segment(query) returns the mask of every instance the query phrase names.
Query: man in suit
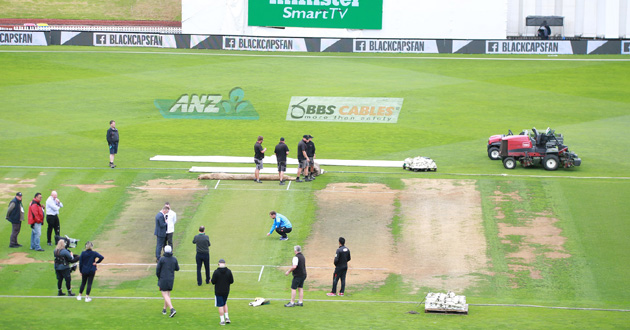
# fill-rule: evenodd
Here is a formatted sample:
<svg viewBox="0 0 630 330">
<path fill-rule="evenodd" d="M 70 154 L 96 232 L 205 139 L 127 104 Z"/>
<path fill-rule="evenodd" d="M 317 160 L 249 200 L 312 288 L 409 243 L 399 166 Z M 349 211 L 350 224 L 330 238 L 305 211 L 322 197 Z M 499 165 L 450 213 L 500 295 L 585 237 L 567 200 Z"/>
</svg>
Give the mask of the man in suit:
<svg viewBox="0 0 630 330">
<path fill-rule="evenodd" d="M 154 234 L 157 238 L 156 251 L 156 262 L 159 262 L 161 255 L 162 250 L 167 244 L 167 237 L 166 233 L 167 227 L 167 221 L 168 213 L 170 209 L 168 206 L 164 206 L 160 212 L 158 212 L 155 218 L 155 229 Z"/>
</svg>

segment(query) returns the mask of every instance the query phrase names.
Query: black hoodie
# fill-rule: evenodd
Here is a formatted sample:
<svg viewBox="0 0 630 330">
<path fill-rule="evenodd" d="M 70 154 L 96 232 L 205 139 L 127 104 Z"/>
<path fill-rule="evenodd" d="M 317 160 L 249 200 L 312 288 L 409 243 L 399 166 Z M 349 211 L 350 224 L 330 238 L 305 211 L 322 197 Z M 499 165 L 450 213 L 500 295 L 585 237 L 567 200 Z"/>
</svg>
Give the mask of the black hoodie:
<svg viewBox="0 0 630 330">
<path fill-rule="evenodd" d="M 212 276 L 211 281 L 215 286 L 215 295 L 222 296 L 227 296 L 230 290 L 230 286 L 234 281 L 231 270 L 226 267 L 218 267 L 214 272 Z"/>
</svg>

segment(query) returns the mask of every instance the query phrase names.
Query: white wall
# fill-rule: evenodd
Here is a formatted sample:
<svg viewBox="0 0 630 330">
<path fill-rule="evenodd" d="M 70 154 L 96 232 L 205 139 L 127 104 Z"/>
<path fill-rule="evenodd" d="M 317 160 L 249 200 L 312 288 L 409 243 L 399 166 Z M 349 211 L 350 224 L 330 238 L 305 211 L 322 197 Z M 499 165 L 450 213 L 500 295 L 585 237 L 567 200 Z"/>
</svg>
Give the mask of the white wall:
<svg viewBox="0 0 630 330">
<path fill-rule="evenodd" d="M 568 37 L 603 38 L 612 39 L 630 37 L 630 9 L 628 5 L 629 0 L 508 0 L 508 19 L 506 36 L 532 36 L 536 34 L 537 27 L 525 27 L 525 18 L 530 15 L 559 16 L 564 16 L 564 28 L 552 27 L 552 35 L 562 35 Z"/>
<path fill-rule="evenodd" d="M 182 29 L 184 34 L 252 35 L 261 36 L 361 38 L 398 38 L 501 39 L 505 38 L 507 19 L 507 0 L 476 0 L 472 1 L 452 0 L 383 0 L 383 30 L 364 30 L 305 28 L 289 28 L 281 29 L 247 26 L 247 0 L 182 0 Z"/>
<path fill-rule="evenodd" d="M 530 15 L 547 15 L 564 16 L 564 28 L 552 27 L 552 34 L 570 37 L 605 38 L 630 38 L 630 0 L 431 0 L 383 0 L 383 30 L 360 30 L 287 27 L 283 29 L 247 26 L 247 0 L 182 0 L 182 29 L 185 34 L 245 35 L 266 36 L 355 38 L 488 39 L 503 39 L 509 36 L 532 36 L 536 34 L 537 27 L 525 27 L 525 18 Z"/>
</svg>

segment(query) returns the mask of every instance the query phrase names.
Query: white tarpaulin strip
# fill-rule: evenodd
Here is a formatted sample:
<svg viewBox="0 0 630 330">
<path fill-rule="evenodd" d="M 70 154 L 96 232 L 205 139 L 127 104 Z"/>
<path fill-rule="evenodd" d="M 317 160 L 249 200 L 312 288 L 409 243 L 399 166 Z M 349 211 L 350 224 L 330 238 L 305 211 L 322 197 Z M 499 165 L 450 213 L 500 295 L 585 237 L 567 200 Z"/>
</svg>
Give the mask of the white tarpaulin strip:
<svg viewBox="0 0 630 330">
<path fill-rule="evenodd" d="M 189 172 L 202 173 L 236 173 L 253 174 L 255 170 L 255 166 L 249 167 L 202 167 L 194 166 L 189 169 Z M 269 168 L 264 168 L 259 172 L 262 174 L 278 174 L 278 170 L 274 166 Z M 297 168 L 287 168 L 285 174 L 290 174 L 297 175 Z"/>
<path fill-rule="evenodd" d="M 212 156 L 179 156 L 157 155 L 149 159 L 155 161 L 193 162 L 214 163 L 232 163 L 253 164 L 253 157 Z M 403 161 L 368 160 L 349 160 L 321 159 L 317 158 L 315 161 L 321 166 L 327 165 L 336 166 L 347 166 L 370 167 L 402 167 Z M 264 157 L 263 162 L 265 164 L 278 164 L 274 155 Z M 287 165 L 298 165 L 297 159 L 287 158 Z"/>
</svg>

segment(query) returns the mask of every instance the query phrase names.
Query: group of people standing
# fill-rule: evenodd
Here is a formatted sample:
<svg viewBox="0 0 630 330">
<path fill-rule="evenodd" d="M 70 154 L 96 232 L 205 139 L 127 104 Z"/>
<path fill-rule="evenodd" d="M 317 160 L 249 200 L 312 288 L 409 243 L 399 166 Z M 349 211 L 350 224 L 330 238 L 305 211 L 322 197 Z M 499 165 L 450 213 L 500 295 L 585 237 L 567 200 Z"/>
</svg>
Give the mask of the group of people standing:
<svg viewBox="0 0 630 330">
<path fill-rule="evenodd" d="M 154 234 L 157 238 L 156 249 L 156 275 L 158 279 L 158 287 L 164 299 L 164 303 L 162 313 L 170 317 L 174 317 L 177 312 L 173 306 L 171 298 L 171 294 L 174 284 L 175 272 L 180 270 L 177 258 L 173 254 L 173 241 L 174 227 L 177 220 L 177 215 L 171 208 L 170 203 L 166 202 L 161 211 L 158 212 L 155 218 L 155 229 Z M 231 271 L 226 267 L 226 263 L 224 259 L 219 259 L 218 266 L 210 278 L 209 261 L 209 248 L 211 245 L 209 238 L 205 233 L 205 227 L 200 225 L 198 234 L 194 236 L 192 243 L 196 245 L 197 282 L 198 286 L 202 286 L 202 276 L 201 271 L 202 265 L 205 269 L 205 284 L 212 283 L 215 287 L 215 305 L 218 309 L 221 319 L 220 324 L 223 325 L 231 323 L 229 318 L 227 302 L 230 286 L 234 281 Z"/>
<path fill-rule="evenodd" d="M 59 210 L 63 207 L 63 203 L 58 199 L 58 194 L 53 190 L 43 206 L 42 203 L 42 194 L 37 192 L 28 207 L 27 223 L 32 227 L 30 249 L 41 252 L 45 251 L 40 244 L 41 230 L 44 220 L 44 214 L 46 214 L 47 228 L 47 244 L 52 247 L 52 231 L 56 236 L 60 236 L 60 231 Z M 9 248 L 16 248 L 23 247 L 18 242 L 18 236 L 21 230 L 21 226 L 24 219 L 24 208 L 22 204 L 22 192 L 17 192 L 14 198 L 10 201 L 7 212 L 6 218 L 12 225 Z"/>
<path fill-rule="evenodd" d="M 298 160 L 298 169 L 296 182 L 305 182 L 315 180 L 315 154 L 316 150 L 312 135 L 303 135 L 302 139 L 298 144 L 297 158 Z M 281 137 L 279 142 L 275 147 L 274 152 L 276 157 L 279 176 L 280 186 L 285 184 L 284 174 L 287 168 L 287 157 L 290 151 L 285 142 L 284 137 Z M 267 149 L 262 146 L 264 140 L 263 136 L 258 136 L 257 140 L 254 146 L 254 162 L 256 166 L 254 178 L 254 182 L 261 183 L 260 176 L 260 170 L 263 169 L 263 160 Z M 300 175 L 304 175 L 304 180 L 300 180 Z"/>
</svg>

